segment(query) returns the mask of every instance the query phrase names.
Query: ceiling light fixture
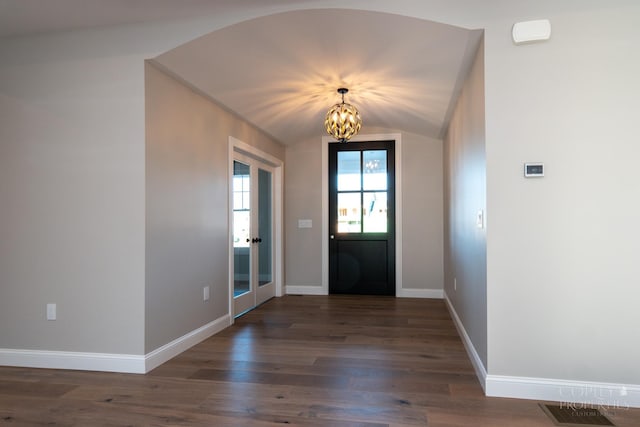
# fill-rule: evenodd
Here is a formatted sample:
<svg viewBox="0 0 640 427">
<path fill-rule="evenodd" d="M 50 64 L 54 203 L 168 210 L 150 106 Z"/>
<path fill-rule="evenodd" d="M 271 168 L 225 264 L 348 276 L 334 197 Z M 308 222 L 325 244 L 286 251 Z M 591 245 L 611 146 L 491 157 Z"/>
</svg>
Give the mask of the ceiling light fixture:
<svg viewBox="0 0 640 427">
<path fill-rule="evenodd" d="M 339 143 L 346 143 L 352 137 L 358 133 L 362 124 L 362 120 L 359 112 L 356 107 L 344 102 L 344 95 L 348 92 L 348 88 L 340 88 L 336 91 L 342 95 L 342 102 L 331 107 L 327 113 L 324 124 L 327 133 L 336 139 Z"/>
</svg>

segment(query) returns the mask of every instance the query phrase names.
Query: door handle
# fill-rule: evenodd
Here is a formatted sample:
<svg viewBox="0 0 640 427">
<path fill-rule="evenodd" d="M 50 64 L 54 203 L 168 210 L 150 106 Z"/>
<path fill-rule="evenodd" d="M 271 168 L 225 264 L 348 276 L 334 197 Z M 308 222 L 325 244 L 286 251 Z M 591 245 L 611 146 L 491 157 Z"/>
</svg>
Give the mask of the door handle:
<svg viewBox="0 0 640 427">
<path fill-rule="evenodd" d="M 260 238 L 254 238 L 250 241 L 252 241 L 252 243 L 258 243 L 262 242 L 262 239 Z"/>
</svg>

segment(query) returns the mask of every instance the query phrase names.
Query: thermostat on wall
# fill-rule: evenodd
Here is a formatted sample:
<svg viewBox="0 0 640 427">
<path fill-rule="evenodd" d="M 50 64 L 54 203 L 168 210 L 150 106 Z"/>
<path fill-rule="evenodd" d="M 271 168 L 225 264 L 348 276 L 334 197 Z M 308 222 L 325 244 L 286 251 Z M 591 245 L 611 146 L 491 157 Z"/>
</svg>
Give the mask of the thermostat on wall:
<svg viewBox="0 0 640 427">
<path fill-rule="evenodd" d="M 524 176 L 527 177 L 543 177 L 544 175 L 544 164 L 542 163 L 525 163 L 524 168 Z"/>
</svg>

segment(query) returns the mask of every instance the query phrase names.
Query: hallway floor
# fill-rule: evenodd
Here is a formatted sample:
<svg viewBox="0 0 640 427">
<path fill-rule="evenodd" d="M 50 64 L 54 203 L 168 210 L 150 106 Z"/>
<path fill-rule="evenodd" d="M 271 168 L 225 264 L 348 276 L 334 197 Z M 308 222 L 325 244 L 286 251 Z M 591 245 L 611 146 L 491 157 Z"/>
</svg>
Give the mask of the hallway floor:
<svg viewBox="0 0 640 427">
<path fill-rule="evenodd" d="M 498 426 L 554 426 L 535 401 L 485 397 L 444 303 L 440 300 L 399 299 L 388 297 L 337 296 L 288 296 L 272 300 L 236 320 L 233 326 L 206 340 L 146 375 L 138 375 L 0 367 L 0 426 L 257 426 L 292 425 L 318 427 Z M 617 409 L 606 414 L 619 427 L 640 425 L 640 409 Z"/>
</svg>

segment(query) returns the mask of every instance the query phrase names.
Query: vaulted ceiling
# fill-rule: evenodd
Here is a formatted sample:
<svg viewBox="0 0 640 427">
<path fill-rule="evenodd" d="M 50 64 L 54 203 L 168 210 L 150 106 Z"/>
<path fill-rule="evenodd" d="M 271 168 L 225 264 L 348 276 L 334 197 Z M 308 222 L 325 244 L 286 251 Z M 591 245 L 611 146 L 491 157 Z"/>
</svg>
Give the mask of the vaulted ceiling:
<svg viewBox="0 0 640 427">
<path fill-rule="evenodd" d="M 219 29 L 154 58 L 157 64 L 217 102 L 287 145 L 322 135 L 324 115 L 332 104 L 339 102 L 338 87 L 349 87 L 346 101 L 358 106 L 363 118 L 363 134 L 368 128 L 410 132 L 441 139 L 462 83 L 467 73 L 482 34 L 480 30 L 470 30 L 410 17 L 370 11 L 339 9 L 310 9 L 271 14 Z M 92 26 L 186 18 L 205 13 L 230 12 L 235 8 L 264 7 L 264 0 L 237 1 L 169 0 L 107 0 L 0 0 L 0 36 L 15 35 Z"/>
</svg>

